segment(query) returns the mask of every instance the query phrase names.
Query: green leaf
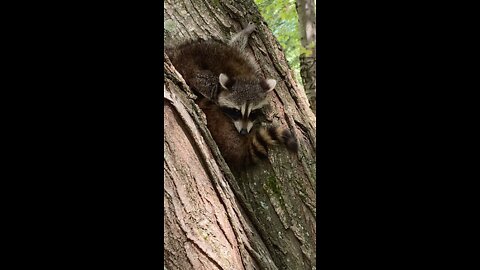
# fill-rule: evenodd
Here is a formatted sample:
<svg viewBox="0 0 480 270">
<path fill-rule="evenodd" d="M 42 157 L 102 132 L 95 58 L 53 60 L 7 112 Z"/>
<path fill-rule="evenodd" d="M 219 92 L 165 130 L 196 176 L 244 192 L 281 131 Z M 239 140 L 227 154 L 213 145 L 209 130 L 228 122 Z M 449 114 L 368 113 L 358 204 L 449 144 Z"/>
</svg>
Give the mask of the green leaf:
<svg viewBox="0 0 480 270">
<path fill-rule="evenodd" d="M 309 48 L 302 48 L 300 40 L 300 35 L 298 31 L 298 17 L 295 6 L 295 0 L 254 0 L 268 25 L 282 47 L 289 65 L 294 72 L 297 82 L 302 83 L 300 75 L 300 69 L 299 56 L 302 54 L 311 55 L 313 47 Z"/>
</svg>

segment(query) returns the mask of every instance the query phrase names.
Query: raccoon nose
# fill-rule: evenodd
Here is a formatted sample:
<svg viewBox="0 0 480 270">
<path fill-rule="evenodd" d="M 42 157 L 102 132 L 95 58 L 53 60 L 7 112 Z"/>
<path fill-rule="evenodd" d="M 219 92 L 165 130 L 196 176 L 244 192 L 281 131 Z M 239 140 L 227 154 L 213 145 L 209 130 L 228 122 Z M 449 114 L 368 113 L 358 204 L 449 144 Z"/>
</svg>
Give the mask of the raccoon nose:
<svg viewBox="0 0 480 270">
<path fill-rule="evenodd" d="M 246 135 L 248 133 L 247 129 L 243 128 L 242 128 L 240 132 L 241 135 Z"/>
</svg>

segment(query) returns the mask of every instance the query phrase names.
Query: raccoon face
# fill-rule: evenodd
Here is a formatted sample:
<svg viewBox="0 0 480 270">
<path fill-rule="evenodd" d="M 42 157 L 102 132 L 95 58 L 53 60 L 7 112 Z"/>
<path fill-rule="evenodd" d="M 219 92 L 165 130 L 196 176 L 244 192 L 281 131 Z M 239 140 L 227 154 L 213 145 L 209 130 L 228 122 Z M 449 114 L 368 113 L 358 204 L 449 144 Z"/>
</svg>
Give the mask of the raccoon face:
<svg viewBox="0 0 480 270">
<path fill-rule="evenodd" d="M 261 111 L 262 107 L 267 104 L 267 94 L 273 90 L 276 84 L 276 80 L 272 79 L 262 80 L 236 80 L 229 78 L 224 74 L 220 74 L 219 79 L 220 86 L 222 87 L 217 99 L 217 103 L 225 114 L 231 118 L 237 130 L 241 135 L 245 135 L 249 133 L 255 122 L 262 112 Z"/>
</svg>

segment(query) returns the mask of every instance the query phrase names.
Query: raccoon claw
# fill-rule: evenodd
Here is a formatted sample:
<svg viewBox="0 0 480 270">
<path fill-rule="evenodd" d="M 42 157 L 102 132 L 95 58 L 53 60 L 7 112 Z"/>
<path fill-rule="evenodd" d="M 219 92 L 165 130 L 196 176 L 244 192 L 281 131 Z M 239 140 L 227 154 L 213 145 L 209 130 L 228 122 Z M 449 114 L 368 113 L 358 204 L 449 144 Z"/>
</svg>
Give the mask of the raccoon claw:
<svg viewBox="0 0 480 270">
<path fill-rule="evenodd" d="M 254 23 L 250 22 L 245 28 L 244 31 L 249 34 L 253 32 L 256 28 L 256 25 Z"/>
</svg>

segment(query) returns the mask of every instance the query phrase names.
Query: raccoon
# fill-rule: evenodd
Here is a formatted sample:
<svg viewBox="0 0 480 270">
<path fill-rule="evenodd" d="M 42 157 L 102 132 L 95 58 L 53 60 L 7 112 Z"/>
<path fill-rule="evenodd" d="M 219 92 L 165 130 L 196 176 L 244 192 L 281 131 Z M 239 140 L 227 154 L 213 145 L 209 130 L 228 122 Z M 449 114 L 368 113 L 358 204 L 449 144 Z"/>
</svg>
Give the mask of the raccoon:
<svg viewBox="0 0 480 270">
<path fill-rule="evenodd" d="M 249 24 L 245 29 L 235 35 L 227 45 L 213 40 L 188 42 L 176 47 L 166 49 L 167 54 L 175 67 L 183 77 L 192 90 L 200 95 L 196 102 L 206 115 L 208 128 L 228 165 L 236 169 L 243 168 L 250 166 L 268 157 L 268 147 L 280 143 L 284 144 L 288 149 L 294 152 L 298 150 L 297 141 L 289 130 L 281 127 L 262 127 L 254 128 L 263 114 L 262 109 L 268 102 L 267 95 L 273 91 L 276 85 L 276 80 L 261 78 L 257 64 L 244 52 L 248 37 L 255 29 L 254 24 Z"/>
</svg>

